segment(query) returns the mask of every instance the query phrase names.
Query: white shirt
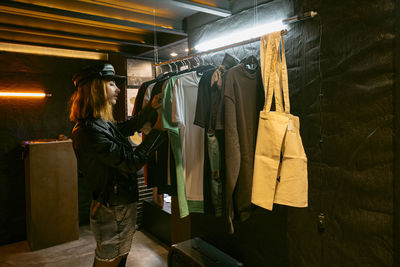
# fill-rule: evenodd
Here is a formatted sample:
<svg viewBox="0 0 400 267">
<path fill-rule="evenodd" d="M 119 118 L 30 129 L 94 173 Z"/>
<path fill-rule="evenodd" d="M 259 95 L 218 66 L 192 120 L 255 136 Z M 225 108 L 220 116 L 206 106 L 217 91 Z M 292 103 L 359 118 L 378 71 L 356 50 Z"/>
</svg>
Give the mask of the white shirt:
<svg viewBox="0 0 400 267">
<path fill-rule="evenodd" d="M 191 72 L 180 75 L 175 82 L 173 89 L 172 118 L 172 121 L 178 123 L 180 131 L 182 154 L 182 162 L 183 166 L 187 200 L 203 201 L 203 182 L 204 160 L 204 129 L 194 124 L 194 119 L 195 115 L 198 89 L 198 84 L 200 79 L 197 75 L 196 71 Z"/>
</svg>

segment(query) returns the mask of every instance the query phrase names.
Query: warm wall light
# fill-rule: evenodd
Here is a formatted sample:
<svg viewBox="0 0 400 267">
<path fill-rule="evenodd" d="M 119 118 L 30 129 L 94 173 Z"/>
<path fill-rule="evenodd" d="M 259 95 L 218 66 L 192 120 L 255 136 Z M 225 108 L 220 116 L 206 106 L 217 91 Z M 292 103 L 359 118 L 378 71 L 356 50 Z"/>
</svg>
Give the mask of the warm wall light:
<svg viewBox="0 0 400 267">
<path fill-rule="evenodd" d="M 17 92 L 0 92 L 0 97 L 30 97 L 39 98 L 50 97 L 51 95 L 52 94 L 40 93 L 35 93 Z"/>
<path fill-rule="evenodd" d="M 178 55 L 177 53 L 173 52 L 170 54 L 170 56 L 175 57 Z"/>
<path fill-rule="evenodd" d="M 237 43 L 259 37 L 265 34 L 286 29 L 285 25 L 280 21 L 276 21 L 271 23 L 270 23 L 259 26 L 246 30 L 236 32 L 214 39 L 202 43 L 195 46 L 195 49 L 199 51 L 205 51 Z"/>
<path fill-rule="evenodd" d="M 44 55 L 55 56 L 75 58 L 87 59 L 100 60 L 108 60 L 108 54 L 95 52 L 75 50 L 69 49 L 65 49 L 46 47 L 27 45 L 8 43 L 0 43 L 0 51 L 13 52 L 33 54 Z"/>
</svg>

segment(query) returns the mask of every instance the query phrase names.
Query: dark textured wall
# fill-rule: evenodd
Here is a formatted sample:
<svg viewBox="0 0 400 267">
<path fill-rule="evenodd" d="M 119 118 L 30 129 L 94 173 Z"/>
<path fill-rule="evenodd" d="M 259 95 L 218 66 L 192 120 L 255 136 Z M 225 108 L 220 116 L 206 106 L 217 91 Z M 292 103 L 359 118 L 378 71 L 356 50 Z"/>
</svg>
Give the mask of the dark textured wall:
<svg viewBox="0 0 400 267">
<path fill-rule="evenodd" d="M 248 266 L 393 266 L 393 220 L 394 216 L 393 201 L 393 122 L 394 52 L 393 45 L 395 38 L 394 26 L 396 21 L 394 1 L 385 0 L 351 1 L 341 2 L 326 0 L 297 1 L 275 0 L 260 7 L 258 16 L 264 19 L 280 17 L 284 18 L 310 10 L 318 11 L 320 17 L 290 25 L 286 45 L 292 113 L 300 117 L 302 139 L 308 159 L 309 183 L 309 207 L 301 209 L 275 205 L 273 212 L 258 208 L 247 222 L 235 224 L 236 233 L 232 236 L 225 234 L 223 222 L 210 216 L 192 215 L 192 236 L 199 236 L 244 262 Z M 232 31 L 233 23 L 245 25 L 238 13 L 231 23 L 218 23 L 204 26 L 188 34 L 190 46 L 215 34 Z M 318 216 L 321 212 L 325 215 L 325 231 L 318 231 Z M 321 56 L 321 81 L 319 69 L 319 52 Z"/>
<path fill-rule="evenodd" d="M 321 170 L 320 178 L 314 180 L 316 191 L 310 196 L 320 202 L 317 207 L 326 214 L 326 231 L 321 237 L 321 258 L 323 266 L 393 266 L 393 214 L 397 212 L 393 208 L 393 153 L 392 149 L 393 115 L 392 95 L 394 82 L 393 77 L 394 49 L 394 1 L 357 1 L 347 1 L 345 5 L 339 5 L 334 1 L 321 1 L 319 9 L 323 25 L 321 66 L 323 78 L 322 89 L 324 95 L 321 101 L 323 113 L 322 125 L 324 142 L 320 156 L 322 164 L 321 169 L 314 156 L 312 166 L 315 175 Z M 313 4 L 307 4 L 310 9 Z"/>
<path fill-rule="evenodd" d="M 0 244 L 8 243 L 25 239 L 25 197 L 24 168 L 20 144 L 24 140 L 52 138 L 57 138 L 59 134 L 70 136 L 73 125 L 68 119 L 67 103 L 74 89 L 71 79 L 74 72 L 94 61 L 67 58 L 0 52 L 0 91 L 18 91 L 23 90 L 30 91 L 44 89 L 53 95 L 49 98 L 38 100 L 0 98 L 0 224 Z M 79 180 L 80 223 L 87 223 L 88 217 L 88 198 L 85 183 Z"/>
</svg>

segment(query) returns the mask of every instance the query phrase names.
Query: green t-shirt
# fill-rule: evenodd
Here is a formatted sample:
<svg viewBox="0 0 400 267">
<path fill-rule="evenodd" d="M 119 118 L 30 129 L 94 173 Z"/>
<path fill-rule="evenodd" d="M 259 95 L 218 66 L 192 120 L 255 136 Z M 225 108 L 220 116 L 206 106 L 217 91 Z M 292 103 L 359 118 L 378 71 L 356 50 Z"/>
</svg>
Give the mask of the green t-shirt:
<svg viewBox="0 0 400 267">
<path fill-rule="evenodd" d="M 172 122 L 172 118 L 173 92 L 174 85 L 179 76 L 174 76 L 169 79 L 166 83 L 163 92 L 162 120 L 163 127 L 169 131 L 171 143 L 172 153 L 173 151 L 176 166 L 177 186 L 178 201 L 180 213 L 180 218 L 186 217 L 191 212 L 204 212 L 203 201 L 197 201 L 187 200 L 184 173 L 182 161 L 181 139 L 179 127 L 177 123 Z"/>
</svg>

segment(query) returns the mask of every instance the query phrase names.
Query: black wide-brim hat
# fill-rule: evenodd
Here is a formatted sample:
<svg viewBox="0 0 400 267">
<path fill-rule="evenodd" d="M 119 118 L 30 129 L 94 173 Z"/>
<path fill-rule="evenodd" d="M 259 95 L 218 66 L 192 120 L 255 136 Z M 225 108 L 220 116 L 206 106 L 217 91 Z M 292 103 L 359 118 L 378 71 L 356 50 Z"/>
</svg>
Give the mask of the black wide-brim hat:
<svg viewBox="0 0 400 267">
<path fill-rule="evenodd" d="M 74 84 L 77 88 L 82 85 L 93 80 L 93 79 L 98 78 L 108 80 L 114 80 L 117 85 L 118 85 L 125 81 L 126 77 L 125 76 L 117 75 L 115 73 L 114 67 L 109 63 L 103 63 L 95 65 L 86 67 L 75 74 L 74 74 L 72 79 Z"/>
</svg>

